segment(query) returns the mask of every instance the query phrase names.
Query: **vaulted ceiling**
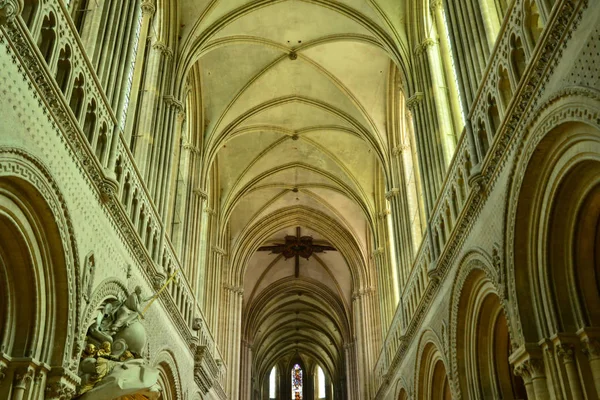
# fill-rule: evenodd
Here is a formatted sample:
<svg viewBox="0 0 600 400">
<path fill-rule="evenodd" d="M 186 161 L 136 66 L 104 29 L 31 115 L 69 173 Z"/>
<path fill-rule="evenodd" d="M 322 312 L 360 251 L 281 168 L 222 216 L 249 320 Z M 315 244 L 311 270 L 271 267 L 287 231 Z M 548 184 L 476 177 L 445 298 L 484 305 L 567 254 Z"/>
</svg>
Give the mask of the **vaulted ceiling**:
<svg viewBox="0 0 600 400">
<path fill-rule="evenodd" d="M 181 30 L 182 75 L 194 70 L 201 87 L 203 124 L 205 156 L 204 165 L 206 181 L 211 170 L 220 188 L 220 212 L 224 235 L 230 242 L 230 265 L 244 292 L 244 336 L 255 345 L 255 367 L 263 374 L 280 359 L 298 354 L 314 358 L 332 375 L 340 373 L 344 342 L 352 340 L 352 293 L 374 282 L 372 261 L 369 257 L 377 210 L 375 188 L 384 175 L 389 151 L 388 137 L 390 76 L 402 67 L 404 35 L 404 2 L 396 0 L 313 0 L 309 1 L 183 0 L 180 10 Z M 282 242 L 285 235 L 294 235 L 296 227 L 301 227 L 303 235 L 311 235 L 315 243 L 329 243 L 339 250 L 320 253 L 300 261 L 299 276 L 294 275 L 294 260 L 256 250 L 260 246 Z"/>
</svg>

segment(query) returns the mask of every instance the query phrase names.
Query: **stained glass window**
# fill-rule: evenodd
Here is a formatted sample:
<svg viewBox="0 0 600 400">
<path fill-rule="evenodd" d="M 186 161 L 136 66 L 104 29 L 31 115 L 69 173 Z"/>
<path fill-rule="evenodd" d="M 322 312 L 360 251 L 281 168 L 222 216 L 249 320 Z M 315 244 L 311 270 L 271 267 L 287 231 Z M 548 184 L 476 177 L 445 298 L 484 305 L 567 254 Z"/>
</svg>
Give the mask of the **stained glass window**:
<svg viewBox="0 0 600 400">
<path fill-rule="evenodd" d="M 303 372 L 299 364 L 295 364 L 291 372 L 292 374 L 292 400 L 299 400 L 303 399 Z"/>
</svg>

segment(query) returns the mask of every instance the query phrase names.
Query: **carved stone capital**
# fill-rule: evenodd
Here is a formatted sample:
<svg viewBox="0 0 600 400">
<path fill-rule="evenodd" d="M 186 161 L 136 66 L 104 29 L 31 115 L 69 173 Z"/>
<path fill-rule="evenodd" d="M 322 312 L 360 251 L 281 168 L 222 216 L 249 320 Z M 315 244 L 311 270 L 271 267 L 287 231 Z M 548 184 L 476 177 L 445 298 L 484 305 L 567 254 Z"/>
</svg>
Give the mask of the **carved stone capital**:
<svg viewBox="0 0 600 400">
<path fill-rule="evenodd" d="M 204 200 L 206 200 L 208 197 L 208 193 L 199 188 L 197 188 L 193 190 L 193 194 L 199 197 Z"/>
<path fill-rule="evenodd" d="M 0 0 L 0 26 L 14 21 L 15 18 L 22 12 L 23 8 L 23 0 Z"/>
<path fill-rule="evenodd" d="M 561 344 L 556 346 L 556 353 L 562 360 L 565 364 L 574 362 L 574 351 L 573 346 L 566 344 Z"/>
<path fill-rule="evenodd" d="M 582 339 L 582 350 L 585 355 L 591 360 L 595 360 L 600 358 L 600 344 L 599 340 L 587 338 Z"/>
<path fill-rule="evenodd" d="M 168 58 L 172 57 L 173 53 L 173 52 L 165 43 L 161 41 L 157 41 L 152 47 L 154 49 L 161 52 L 164 56 Z"/>
<path fill-rule="evenodd" d="M 400 193 L 400 189 L 398 188 L 393 188 L 386 192 L 385 195 L 386 199 L 389 200 L 394 197 L 397 197 Z"/>
<path fill-rule="evenodd" d="M 184 106 L 182 102 L 171 95 L 166 95 L 162 97 L 166 104 L 174 108 L 179 112 L 177 113 L 183 113 L 184 111 Z"/>
<path fill-rule="evenodd" d="M 383 255 L 385 250 L 384 247 L 380 247 L 376 249 L 372 252 L 372 256 L 375 260 Z"/>
<path fill-rule="evenodd" d="M 6 371 L 8 367 L 6 362 L 5 361 L 0 359 L 0 381 L 1 383 L 6 376 Z"/>
<path fill-rule="evenodd" d="M 392 155 L 396 157 L 397 157 L 401 156 L 403 152 L 409 149 L 409 146 L 407 145 L 401 145 L 394 147 L 392 150 Z"/>
<path fill-rule="evenodd" d="M 422 103 L 424 95 L 423 92 L 415 92 L 406 102 L 406 106 L 411 110 L 412 110 Z"/>
<path fill-rule="evenodd" d="M 30 381 L 33 379 L 34 371 L 32 367 L 24 367 L 16 370 L 14 374 L 13 385 L 16 389 L 17 388 L 25 390 Z"/>
<path fill-rule="evenodd" d="M 213 252 L 219 255 L 223 256 L 227 255 L 227 252 L 222 248 L 218 246 L 212 246 L 211 249 Z"/>
<path fill-rule="evenodd" d="M 156 7 L 153 0 L 143 0 L 141 4 L 141 6 L 142 12 L 144 17 L 152 17 L 156 11 Z"/>
<path fill-rule="evenodd" d="M 427 38 L 416 47 L 415 52 L 416 55 L 420 55 L 426 52 L 429 48 L 433 47 L 433 46 L 438 43 L 433 39 L 431 38 Z"/>
<path fill-rule="evenodd" d="M 441 0 L 431 0 L 430 3 L 430 7 L 431 13 L 435 15 L 435 13 L 439 10 L 443 8 L 443 1 Z"/>
<path fill-rule="evenodd" d="M 236 286 L 234 285 L 224 284 L 223 287 L 226 291 L 230 292 L 233 294 L 237 294 L 238 296 L 242 296 L 244 291 L 242 287 Z"/>
</svg>

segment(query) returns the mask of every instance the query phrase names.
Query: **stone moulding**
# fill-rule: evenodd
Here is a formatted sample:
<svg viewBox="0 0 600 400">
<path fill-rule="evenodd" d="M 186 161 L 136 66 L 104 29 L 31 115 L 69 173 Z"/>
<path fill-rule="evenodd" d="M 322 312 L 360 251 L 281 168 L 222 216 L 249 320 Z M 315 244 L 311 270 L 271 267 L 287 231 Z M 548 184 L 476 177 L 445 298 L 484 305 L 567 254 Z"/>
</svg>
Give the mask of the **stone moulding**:
<svg viewBox="0 0 600 400">
<path fill-rule="evenodd" d="M 205 394 L 212 388 L 219 373 L 219 366 L 212 356 L 209 350 L 206 346 L 197 346 L 194 358 L 194 379 L 196 383 Z"/>
</svg>

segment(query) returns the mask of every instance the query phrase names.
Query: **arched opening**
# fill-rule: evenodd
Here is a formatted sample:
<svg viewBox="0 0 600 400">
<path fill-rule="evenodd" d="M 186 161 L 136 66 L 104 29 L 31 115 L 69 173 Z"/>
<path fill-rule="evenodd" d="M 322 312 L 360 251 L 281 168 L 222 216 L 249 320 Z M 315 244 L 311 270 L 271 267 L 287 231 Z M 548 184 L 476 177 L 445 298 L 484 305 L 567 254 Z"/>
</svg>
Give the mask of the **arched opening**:
<svg viewBox="0 0 600 400">
<path fill-rule="evenodd" d="M 325 374 L 323 370 L 320 366 L 317 366 L 316 382 L 315 386 L 315 390 L 316 398 L 319 399 L 325 399 L 326 397 L 326 388 L 327 384 Z"/>
<path fill-rule="evenodd" d="M 525 340 L 533 342 L 545 337 L 557 337 L 558 333 L 579 338 L 583 342 L 589 339 L 588 332 L 600 326 L 600 293 L 598 259 L 598 225 L 600 221 L 600 155 L 600 131 L 586 124 L 570 122 L 561 125 L 548 132 L 539 143 L 532 144 L 532 156 L 523 167 L 524 177 L 518 189 L 518 206 L 515 211 L 514 239 L 510 238 L 514 248 L 514 270 L 521 325 Z M 569 371 L 557 368 L 560 379 L 569 380 L 569 394 L 597 398 L 599 389 L 592 383 L 598 380 L 598 374 L 584 357 L 572 357 Z M 553 344 L 553 349 L 561 357 L 569 358 L 564 348 L 579 352 L 580 343 L 566 343 L 559 338 Z"/>
<path fill-rule="evenodd" d="M 495 98 L 490 94 L 488 97 L 488 118 L 491 130 L 491 134 L 494 136 L 496 134 L 501 122 L 499 113 Z"/>
<path fill-rule="evenodd" d="M 95 152 L 96 156 L 102 165 L 104 166 L 108 138 L 107 137 L 107 129 L 106 124 L 102 124 L 102 126 L 99 131 L 98 138 L 96 145 L 96 148 Z"/>
<path fill-rule="evenodd" d="M 525 26 L 528 30 L 532 40 L 535 43 L 537 43 L 543 29 L 543 23 L 541 19 L 539 10 L 537 5 L 536 0 L 528 0 L 525 5 Z"/>
<path fill-rule="evenodd" d="M 271 371 L 269 375 L 269 399 L 277 399 L 277 394 L 278 390 L 277 385 L 277 370 L 276 366 L 274 366 Z"/>
<path fill-rule="evenodd" d="M 10 358 L 18 359 L 31 358 L 37 363 L 44 363 L 53 367 L 59 367 L 63 365 L 69 332 L 69 321 L 73 311 L 69 292 L 75 289 L 69 287 L 69 269 L 58 224 L 62 222 L 61 217 L 51 213 L 56 204 L 51 207 L 37 189 L 20 178 L 12 176 L 0 176 L 0 348 L 2 353 Z M 16 369 L 23 364 L 12 365 L 10 361 L 2 372 L 9 384 L 0 386 L 0 398 L 8 398 Z M 18 165 L 37 179 L 44 179 L 26 166 Z"/>
<path fill-rule="evenodd" d="M 63 94 L 67 93 L 68 86 L 71 72 L 71 51 L 70 46 L 67 45 L 60 51 L 56 69 L 56 81 L 59 87 Z"/>
<path fill-rule="evenodd" d="M 498 91 L 499 91 L 502 103 L 502 106 L 506 109 L 512 97 L 512 89 L 507 69 L 501 66 L 500 66 L 498 74 Z"/>
<path fill-rule="evenodd" d="M 84 121 L 83 130 L 84 134 L 87 139 L 88 143 L 93 147 L 95 131 L 96 123 L 96 102 L 93 98 L 89 103 L 87 109 L 86 116 Z"/>
<path fill-rule="evenodd" d="M 446 370 L 442 361 L 438 360 L 435 365 L 432 378 L 431 385 L 431 395 L 429 398 L 433 400 L 452 400 L 450 387 L 446 372 Z"/>
<path fill-rule="evenodd" d="M 418 371 L 416 371 L 418 377 L 417 398 L 427 400 L 452 400 L 451 391 L 445 365 L 441 354 L 435 345 L 431 341 L 424 346 L 422 353 Z"/>
<path fill-rule="evenodd" d="M 88 11 L 88 0 L 76 0 L 72 6 L 73 11 L 72 18 L 77 31 L 81 36 L 85 22 Z"/>
<path fill-rule="evenodd" d="M 32 29 L 35 19 L 36 14 L 38 9 L 39 1 L 37 0 L 24 0 L 23 10 L 21 14 L 24 21 L 30 30 Z"/>
<path fill-rule="evenodd" d="M 458 302 L 458 313 L 456 323 L 456 339 L 458 374 L 461 390 L 469 398 L 500 398 L 508 400 L 527 399 L 524 382 L 512 373 L 512 368 L 509 362 L 509 355 L 511 350 L 508 325 L 500 300 L 493 285 L 482 270 L 476 269 L 470 273 L 463 285 Z"/>
<path fill-rule="evenodd" d="M 302 400 L 304 391 L 304 372 L 300 364 L 295 364 L 291 370 L 291 396 L 292 400 Z"/>
<path fill-rule="evenodd" d="M 408 400 L 408 395 L 405 389 L 403 388 L 399 391 L 398 400 Z"/>
<path fill-rule="evenodd" d="M 526 65 L 526 59 L 525 54 L 522 43 L 520 37 L 513 35 L 510 40 L 511 48 L 511 52 L 510 56 L 511 64 L 513 72 L 515 78 L 515 82 L 519 82 L 525 71 Z"/>
<path fill-rule="evenodd" d="M 56 25 L 56 19 L 54 13 L 49 13 L 44 19 L 42 24 L 38 41 L 37 45 L 48 66 L 51 60 L 55 45 L 56 35 L 55 29 Z"/>
<path fill-rule="evenodd" d="M 81 117 L 81 111 L 83 107 L 84 99 L 84 88 L 85 84 L 84 79 L 81 73 L 75 80 L 74 85 L 72 90 L 69 104 L 71 109 L 77 120 Z"/>
<path fill-rule="evenodd" d="M 489 143 L 487 131 L 484 122 L 480 120 L 478 125 L 477 138 L 477 142 L 479 151 L 480 159 L 483 160 L 487 154 L 489 149 Z"/>
</svg>

